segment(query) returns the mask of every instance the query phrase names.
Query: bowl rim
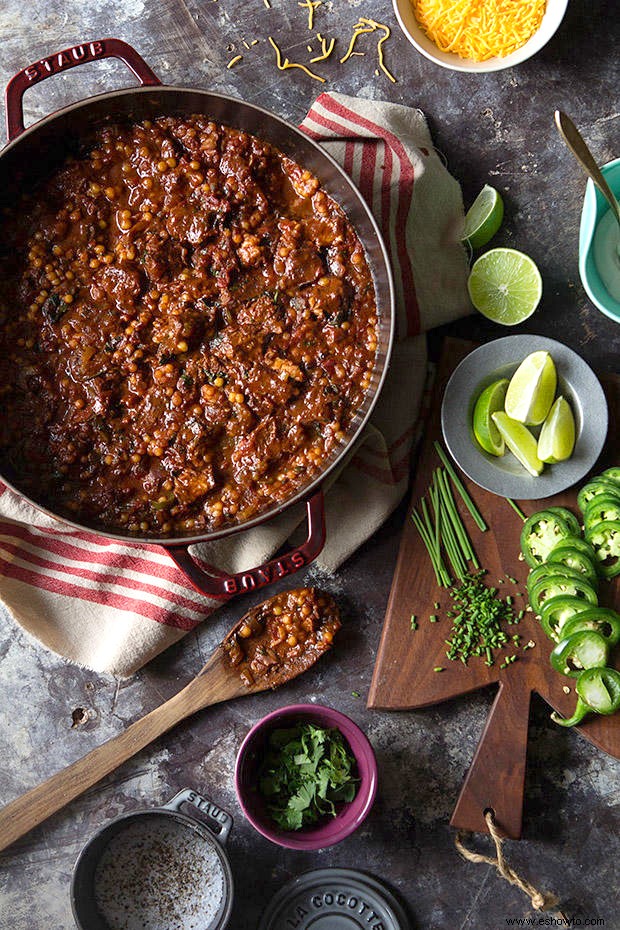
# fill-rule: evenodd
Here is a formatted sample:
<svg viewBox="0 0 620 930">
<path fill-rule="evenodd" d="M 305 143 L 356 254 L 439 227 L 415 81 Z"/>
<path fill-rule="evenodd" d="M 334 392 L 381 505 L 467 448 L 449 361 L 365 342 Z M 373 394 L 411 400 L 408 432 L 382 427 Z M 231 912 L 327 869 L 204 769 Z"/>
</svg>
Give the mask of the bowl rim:
<svg viewBox="0 0 620 930">
<path fill-rule="evenodd" d="M 604 304 L 600 294 L 608 292 L 602 282 L 593 256 L 593 243 L 597 225 L 608 208 L 606 201 L 589 178 L 585 189 L 580 221 L 578 266 L 581 282 L 588 297 L 598 310 L 615 322 L 620 322 L 620 302 L 608 295 L 608 304 Z M 600 166 L 603 175 L 618 174 L 618 180 L 609 184 L 616 196 L 620 195 L 620 156 Z"/>
<path fill-rule="evenodd" d="M 509 55 L 502 57 L 495 57 L 483 62 L 476 62 L 470 59 L 463 59 L 454 53 L 445 53 L 438 49 L 436 54 L 422 44 L 405 21 L 402 11 L 402 7 L 410 4 L 410 0 L 392 0 L 393 10 L 401 31 L 420 54 L 437 65 L 448 70 L 473 74 L 490 73 L 510 68 L 520 64 L 537 54 L 552 38 L 563 21 L 569 0 L 549 0 L 540 26 L 527 42 Z M 426 38 L 418 26 L 420 36 Z M 449 55 L 451 60 L 444 57 Z M 432 45 L 432 40 L 428 39 Z"/>
<path fill-rule="evenodd" d="M 235 764 L 234 780 L 237 799 L 245 817 L 258 833 L 275 844 L 286 848 L 309 851 L 330 847 L 342 841 L 356 830 L 367 817 L 374 803 L 377 790 L 377 765 L 375 752 L 368 738 L 359 725 L 345 714 L 329 706 L 317 703 L 296 703 L 279 708 L 269 713 L 254 724 L 243 739 L 238 751 Z M 246 800 L 247 789 L 242 777 L 245 760 L 256 738 L 286 719 L 319 716 L 329 719 L 329 725 L 340 730 L 356 760 L 359 769 L 362 760 L 368 773 L 362 778 L 356 795 L 335 818 L 328 822 L 330 829 L 326 832 L 326 824 L 300 832 L 280 830 L 275 824 L 272 829 L 253 814 Z M 360 806 L 354 817 L 345 819 L 344 815 L 357 802 Z M 357 749 L 352 743 L 349 734 L 359 743 Z"/>
<path fill-rule="evenodd" d="M 607 437 L 609 412 L 606 398 L 598 377 L 579 353 L 554 338 L 529 333 L 508 335 L 478 346 L 468 353 L 455 368 L 447 383 L 441 405 L 441 428 L 444 441 L 452 457 L 463 472 L 478 486 L 496 495 L 521 500 L 539 500 L 560 493 L 579 482 L 593 466 L 601 453 Z M 580 427 L 574 448 L 579 451 L 579 444 L 591 444 L 587 455 L 581 460 L 577 458 L 555 464 L 552 469 L 563 469 L 554 482 L 552 473 L 545 481 L 545 474 L 534 479 L 523 468 L 523 476 L 506 473 L 485 453 L 475 447 L 472 435 L 470 416 L 473 400 L 483 387 L 485 378 L 492 380 L 493 374 L 514 365 L 514 370 L 527 354 L 540 350 L 549 351 L 558 367 L 563 364 L 574 366 L 565 379 L 578 404 L 578 409 L 573 411 Z M 577 372 L 588 380 L 589 400 L 600 404 L 601 416 L 583 416 L 584 401 L 571 385 Z M 480 371 L 480 360 L 489 352 L 494 353 L 491 366 Z M 475 383 L 462 385 L 463 377 L 469 382 L 468 372 L 473 363 L 476 369 Z M 485 462 L 494 467 L 480 474 L 480 465 Z M 462 402 L 464 386 L 469 392 L 467 403 Z M 456 390 L 459 406 L 455 407 L 452 396 Z M 449 411 L 450 405 L 456 412 L 453 416 Z M 558 370 L 559 379 L 564 374 Z"/>
</svg>

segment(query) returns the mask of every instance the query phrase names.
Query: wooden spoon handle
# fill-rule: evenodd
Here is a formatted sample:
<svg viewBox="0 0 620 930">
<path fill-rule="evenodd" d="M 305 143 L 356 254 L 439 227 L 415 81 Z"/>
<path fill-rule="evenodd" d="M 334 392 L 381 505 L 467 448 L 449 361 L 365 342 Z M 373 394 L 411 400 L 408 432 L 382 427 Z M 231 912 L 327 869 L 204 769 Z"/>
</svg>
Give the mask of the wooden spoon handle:
<svg viewBox="0 0 620 930">
<path fill-rule="evenodd" d="M 504 835 L 519 840 L 521 833 L 530 700 L 531 693 L 523 681 L 521 688 L 501 683 L 451 819 L 451 825 L 457 828 L 477 832 L 489 832 L 484 816 L 485 809 L 493 809 L 498 828 Z"/>
<path fill-rule="evenodd" d="M 217 696 L 205 701 L 203 683 L 196 679 L 184 689 L 168 701 L 131 725 L 122 733 L 99 746 L 85 756 L 17 799 L 0 811 L 0 850 L 4 849 L 76 798 L 176 724 L 199 709 L 218 700 Z M 192 688 L 199 681 L 201 688 Z"/>
</svg>

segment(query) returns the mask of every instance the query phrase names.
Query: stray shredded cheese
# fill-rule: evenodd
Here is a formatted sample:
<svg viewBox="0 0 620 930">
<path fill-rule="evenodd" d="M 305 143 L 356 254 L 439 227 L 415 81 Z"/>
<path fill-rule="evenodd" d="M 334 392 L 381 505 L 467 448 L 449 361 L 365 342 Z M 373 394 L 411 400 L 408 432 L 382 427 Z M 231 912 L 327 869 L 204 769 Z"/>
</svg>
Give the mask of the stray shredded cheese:
<svg viewBox="0 0 620 930">
<path fill-rule="evenodd" d="M 503 57 L 510 54 L 525 44 L 540 27 L 546 8 L 546 0 L 411 0 L 414 14 L 421 28 L 441 51 L 455 53 L 461 58 L 484 62 L 494 57 Z"/>
<path fill-rule="evenodd" d="M 271 9 L 271 6 L 269 0 L 263 0 L 264 5 L 267 9 Z"/>
<path fill-rule="evenodd" d="M 315 63 L 320 62 L 329 58 L 333 51 L 335 44 L 335 38 L 332 38 L 329 46 L 326 39 L 319 34 L 316 37 L 320 39 L 322 50 L 321 54 L 311 59 L 311 63 Z"/>
<path fill-rule="evenodd" d="M 231 59 L 227 65 L 228 69 L 232 68 L 236 63 L 242 60 L 243 56 L 241 55 L 237 55 Z"/>
<path fill-rule="evenodd" d="M 314 15 L 315 11 L 318 6 L 322 5 L 322 0 L 303 0 L 303 2 L 298 2 L 298 6 L 308 9 L 308 29 L 311 30 L 313 29 L 314 21 Z"/>
<path fill-rule="evenodd" d="M 379 61 L 379 67 L 393 83 L 396 83 L 396 79 L 385 66 L 383 54 L 383 45 L 391 35 L 391 31 L 389 27 L 374 20 L 367 18 L 361 17 L 354 27 L 353 33 L 349 47 L 345 55 L 341 60 L 341 64 L 345 62 L 355 53 L 354 47 L 359 36 L 365 34 L 374 32 L 378 30 L 383 30 L 384 34 L 378 41 L 377 46 Z"/>
<path fill-rule="evenodd" d="M 276 52 L 276 62 L 278 70 L 284 70 L 290 68 L 297 68 L 302 70 L 312 78 L 321 82 L 324 83 L 326 79 L 314 73 L 303 64 L 293 63 L 286 57 L 282 60 L 282 54 L 280 49 L 271 36 L 269 36 L 268 40 Z"/>
</svg>

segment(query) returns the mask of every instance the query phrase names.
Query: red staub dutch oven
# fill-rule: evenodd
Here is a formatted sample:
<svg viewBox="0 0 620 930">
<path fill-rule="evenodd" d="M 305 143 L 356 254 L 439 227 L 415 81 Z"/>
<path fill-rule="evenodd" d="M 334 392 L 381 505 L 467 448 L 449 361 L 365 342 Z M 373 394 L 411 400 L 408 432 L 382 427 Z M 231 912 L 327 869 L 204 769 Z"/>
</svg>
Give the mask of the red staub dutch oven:
<svg viewBox="0 0 620 930">
<path fill-rule="evenodd" d="M 278 502 L 249 521 L 206 533 L 178 538 L 139 538 L 67 520 L 34 500 L 30 502 L 53 517 L 81 530 L 91 531 L 130 544 L 161 544 L 201 593 L 221 599 L 261 587 L 312 562 L 320 552 L 325 542 L 325 528 L 322 483 L 353 447 L 373 409 L 385 377 L 393 337 L 394 312 L 392 279 L 386 251 L 375 221 L 360 194 L 344 171 L 320 146 L 294 126 L 266 110 L 234 98 L 201 90 L 164 86 L 138 53 L 129 44 L 117 39 L 105 39 L 71 47 L 28 66 L 13 77 L 6 89 L 6 116 L 8 143 L 0 154 L 0 191 L 11 192 L 31 188 L 42 176 L 54 170 L 97 127 L 106 121 L 128 118 L 140 120 L 166 115 L 206 114 L 214 120 L 261 137 L 316 174 L 325 190 L 342 206 L 362 242 L 374 282 L 377 306 L 378 332 L 376 364 L 366 397 L 350 428 L 348 440 L 326 460 L 320 473 L 284 502 Z M 262 523 L 301 501 L 306 503 L 308 530 L 306 542 L 265 564 L 237 574 L 226 574 L 195 560 L 189 553 L 190 545 L 213 541 Z M 121 60 L 134 74 L 142 86 L 98 95 L 61 109 L 26 129 L 23 120 L 22 98 L 26 89 L 53 75 L 84 63 L 112 57 Z M 7 474 L 0 477 L 22 497 L 17 477 Z"/>
</svg>

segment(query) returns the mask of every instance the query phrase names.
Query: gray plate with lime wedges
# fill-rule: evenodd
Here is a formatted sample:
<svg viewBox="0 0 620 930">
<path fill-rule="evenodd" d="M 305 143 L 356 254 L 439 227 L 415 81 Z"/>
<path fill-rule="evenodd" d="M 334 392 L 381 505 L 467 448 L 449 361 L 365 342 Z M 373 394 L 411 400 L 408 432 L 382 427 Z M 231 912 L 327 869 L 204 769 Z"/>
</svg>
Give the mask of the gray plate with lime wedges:
<svg viewBox="0 0 620 930">
<path fill-rule="evenodd" d="M 476 484 L 498 495 L 521 500 L 545 498 L 564 490 L 581 480 L 595 463 L 602 450 L 607 433 L 608 411 L 604 392 L 593 371 L 577 353 L 555 340 L 533 335 L 513 335 L 493 341 L 472 351 L 456 368 L 447 385 L 442 403 L 441 420 L 444 440 L 452 456 L 460 467 Z M 477 399 L 487 386 L 501 378 L 510 379 L 523 360 L 530 354 L 544 350 L 551 355 L 557 371 L 556 397 L 561 394 L 568 401 L 574 415 L 576 439 L 573 453 L 569 459 L 545 466 L 542 473 L 534 478 L 509 450 L 502 456 L 494 456 L 482 450 L 475 439 L 472 423 L 473 411 Z M 540 427 L 531 427 L 535 437 L 540 431 Z"/>
</svg>

